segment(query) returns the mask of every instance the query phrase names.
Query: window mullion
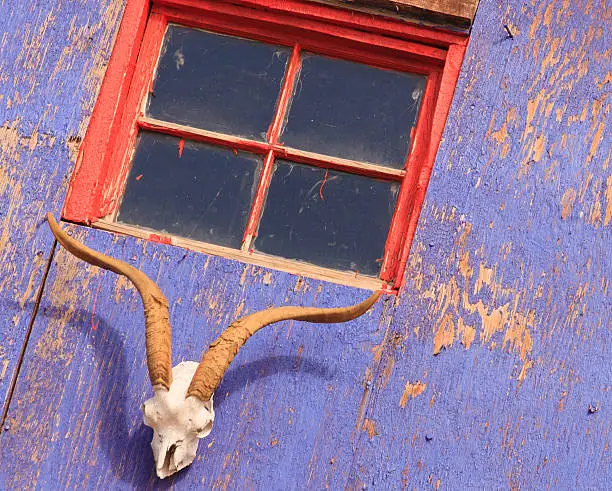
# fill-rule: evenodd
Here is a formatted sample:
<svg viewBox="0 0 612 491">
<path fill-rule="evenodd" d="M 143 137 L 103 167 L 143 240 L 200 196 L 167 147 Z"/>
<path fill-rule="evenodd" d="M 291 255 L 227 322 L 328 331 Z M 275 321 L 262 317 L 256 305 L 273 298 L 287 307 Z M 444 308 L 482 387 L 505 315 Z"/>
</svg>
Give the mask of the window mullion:
<svg viewBox="0 0 612 491">
<path fill-rule="evenodd" d="M 361 162 L 325 155 L 315 153 L 278 145 L 273 145 L 273 149 L 277 158 L 287 159 L 295 162 L 322 168 L 337 170 L 353 174 L 357 174 L 385 180 L 390 180 L 401 181 L 407 173 L 404 169 L 397 169 L 367 162 Z"/>
<path fill-rule="evenodd" d="M 293 91 L 294 85 L 300 69 L 300 46 L 297 42 L 293 47 L 293 51 L 287 67 L 285 78 L 282 86 L 274 116 L 267 133 L 267 141 L 273 145 L 278 143 Z M 274 163 L 274 150 L 270 149 L 265 158 L 258 186 L 245 232 L 241 249 L 246 252 L 250 249 L 253 239 L 256 234 L 260 218 L 263 211 L 265 199 L 272 175 Z"/>
<path fill-rule="evenodd" d="M 138 127 L 145 130 L 168 134 L 181 138 L 230 148 L 260 154 L 266 154 L 271 147 L 268 143 L 211 131 L 155 119 L 148 117 L 140 117 L 137 121 Z"/>
<path fill-rule="evenodd" d="M 272 144 L 277 144 L 280 136 L 293 92 L 294 85 L 301 67 L 300 50 L 300 46 L 297 42 L 293 47 L 293 51 L 289 61 L 284 82 L 281 91 L 273 120 L 268 131 L 268 141 Z"/>
<path fill-rule="evenodd" d="M 251 246 L 253 238 L 256 234 L 257 229 L 264 205 L 265 199 L 272 175 L 274 163 L 274 153 L 271 149 L 265 157 L 263 167 L 251 210 L 244 235 L 241 249 L 244 253 L 249 250 Z"/>
</svg>

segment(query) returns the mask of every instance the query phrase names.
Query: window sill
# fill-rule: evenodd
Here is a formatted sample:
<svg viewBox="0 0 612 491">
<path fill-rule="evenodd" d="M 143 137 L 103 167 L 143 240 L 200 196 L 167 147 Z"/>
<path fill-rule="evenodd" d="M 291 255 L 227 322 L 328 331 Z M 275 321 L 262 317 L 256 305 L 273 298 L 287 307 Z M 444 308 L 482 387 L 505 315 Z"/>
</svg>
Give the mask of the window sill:
<svg viewBox="0 0 612 491">
<path fill-rule="evenodd" d="M 157 232 L 149 229 L 117 223 L 105 218 L 90 224 L 95 228 L 110 232 L 119 233 L 151 241 L 178 246 L 190 250 L 239 261 L 243 263 L 269 268 L 301 276 L 374 291 L 382 290 L 388 293 L 396 293 L 392 286 L 378 278 L 361 276 L 357 273 L 338 271 L 294 260 L 280 258 L 253 251 L 243 251 L 171 235 L 161 235 Z"/>
</svg>

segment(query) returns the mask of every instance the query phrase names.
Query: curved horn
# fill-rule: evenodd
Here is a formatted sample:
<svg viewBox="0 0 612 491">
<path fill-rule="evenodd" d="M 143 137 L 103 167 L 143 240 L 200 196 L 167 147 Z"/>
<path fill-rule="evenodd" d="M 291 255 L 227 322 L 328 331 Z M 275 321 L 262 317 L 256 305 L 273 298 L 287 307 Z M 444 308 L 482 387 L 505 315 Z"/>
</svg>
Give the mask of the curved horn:
<svg viewBox="0 0 612 491">
<path fill-rule="evenodd" d="M 272 308 L 249 315 L 233 322 L 210 346 L 204 355 L 193 377 L 187 392 L 187 397 L 193 396 L 205 402 L 209 400 L 220 383 L 226 371 L 239 350 L 252 335 L 260 329 L 275 322 L 286 320 L 299 320 L 308 322 L 331 323 L 345 322 L 357 318 L 368 310 L 380 298 L 380 292 L 376 292 L 363 302 L 354 306 L 337 308 L 295 307 L 291 306 Z"/>
<path fill-rule="evenodd" d="M 168 301 L 157 285 L 143 272 L 124 262 L 107 256 L 89 248 L 67 235 L 60 227 L 52 215 L 48 213 L 47 218 L 51 231 L 61 245 L 74 256 L 93 265 L 127 277 L 134 285 L 140 294 L 144 308 L 146 335 L 146 342 L 147 362 L 150 380 L 153 386 L 162 385 L 168 390 L 172 381 L 171 346 L 171 328 L 169 320 Z"/>
</svg>

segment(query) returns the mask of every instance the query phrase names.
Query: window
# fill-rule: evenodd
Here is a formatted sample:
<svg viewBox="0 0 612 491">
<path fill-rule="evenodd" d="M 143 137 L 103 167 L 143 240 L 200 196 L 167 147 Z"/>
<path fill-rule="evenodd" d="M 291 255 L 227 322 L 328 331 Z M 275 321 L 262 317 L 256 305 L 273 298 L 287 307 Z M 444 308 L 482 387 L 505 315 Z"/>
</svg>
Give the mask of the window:
<svg viewBox="0 0 612 491">
<path fill-rule="evenodd" d="M 135 0 L 128 3 L 108 70 L 80 155 L 63 212 L 64 219 L 298 273 L 370 288 L 399 289 L 418 215 L 465 49 L 464 36 L 303 2 L 158 0 L 151 3 Z"/>
</svg>

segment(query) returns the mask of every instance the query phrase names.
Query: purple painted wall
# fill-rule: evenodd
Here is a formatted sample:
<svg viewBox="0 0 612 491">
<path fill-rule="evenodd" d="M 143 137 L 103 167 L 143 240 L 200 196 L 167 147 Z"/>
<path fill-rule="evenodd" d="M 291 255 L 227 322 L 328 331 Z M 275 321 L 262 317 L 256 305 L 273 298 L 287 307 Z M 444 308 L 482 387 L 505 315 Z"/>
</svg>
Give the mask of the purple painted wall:
<svg viewBox="0 0 612 491">
<path fill-rule="evenodd" d="M 53 242 L 43 218 L 47 210 L 59 215 L 79 141 L 83 136 L 99 89 L 123 8 L 123 1 L 83 2 L 50 1 L 43 4 L 5 0 L 0 3 L 0 404 L 4 407 L 15 375 L 20 354 L 25 342 L 42 276 L 49 259 Z"/>
<path fill-rule="evenodd" d="M 212 435 L 201 443 L 198 459 L 189 470 L 162 484 L 153 477 L 149 430 L 141 424 L 139 406 L 150 395 L 144 363 L 143 328 L 140 300 L 125 280 L 79 262 L 60 249 L 53 254 L 51 235 L 43 221 L 44 211 L 60 212 L 76 138 L 83 136 L 124 2 L 111 1 L 71 3 L 56 0 L 29 8 L 10 0 L 0 4 L 0 213 L 0 397 L 6 403 L 13 378 L 17 378 L 0 439 L 0 487 L 7 489 L 75 487 L 117 489 L 137 487 L 295 489 L 311 488 L 518 489 L 606 489 L 612 476 L 609 446 L 612 398 L 611 298 L 612 186 L 610 123 L 612 9 L 605 0 L 528 2 L 482 0 L 413 247 L 405 290 L 357 321 L 335 327 L 285 322 L 258 333 L 240 354 L 216 395 L 218 413 Z M 175 361 L 198 358 L 202 348 L 235 317 L 273 304 L 344 305 L 363 299 L 366 292 L 290 275 L 71 225 L 72 233 L 89 245 L 139 266 L 159 282 L 171 302 Z M 27 331 L 49 256 L 53 257 L 31 330 Z"/>
</svg>

